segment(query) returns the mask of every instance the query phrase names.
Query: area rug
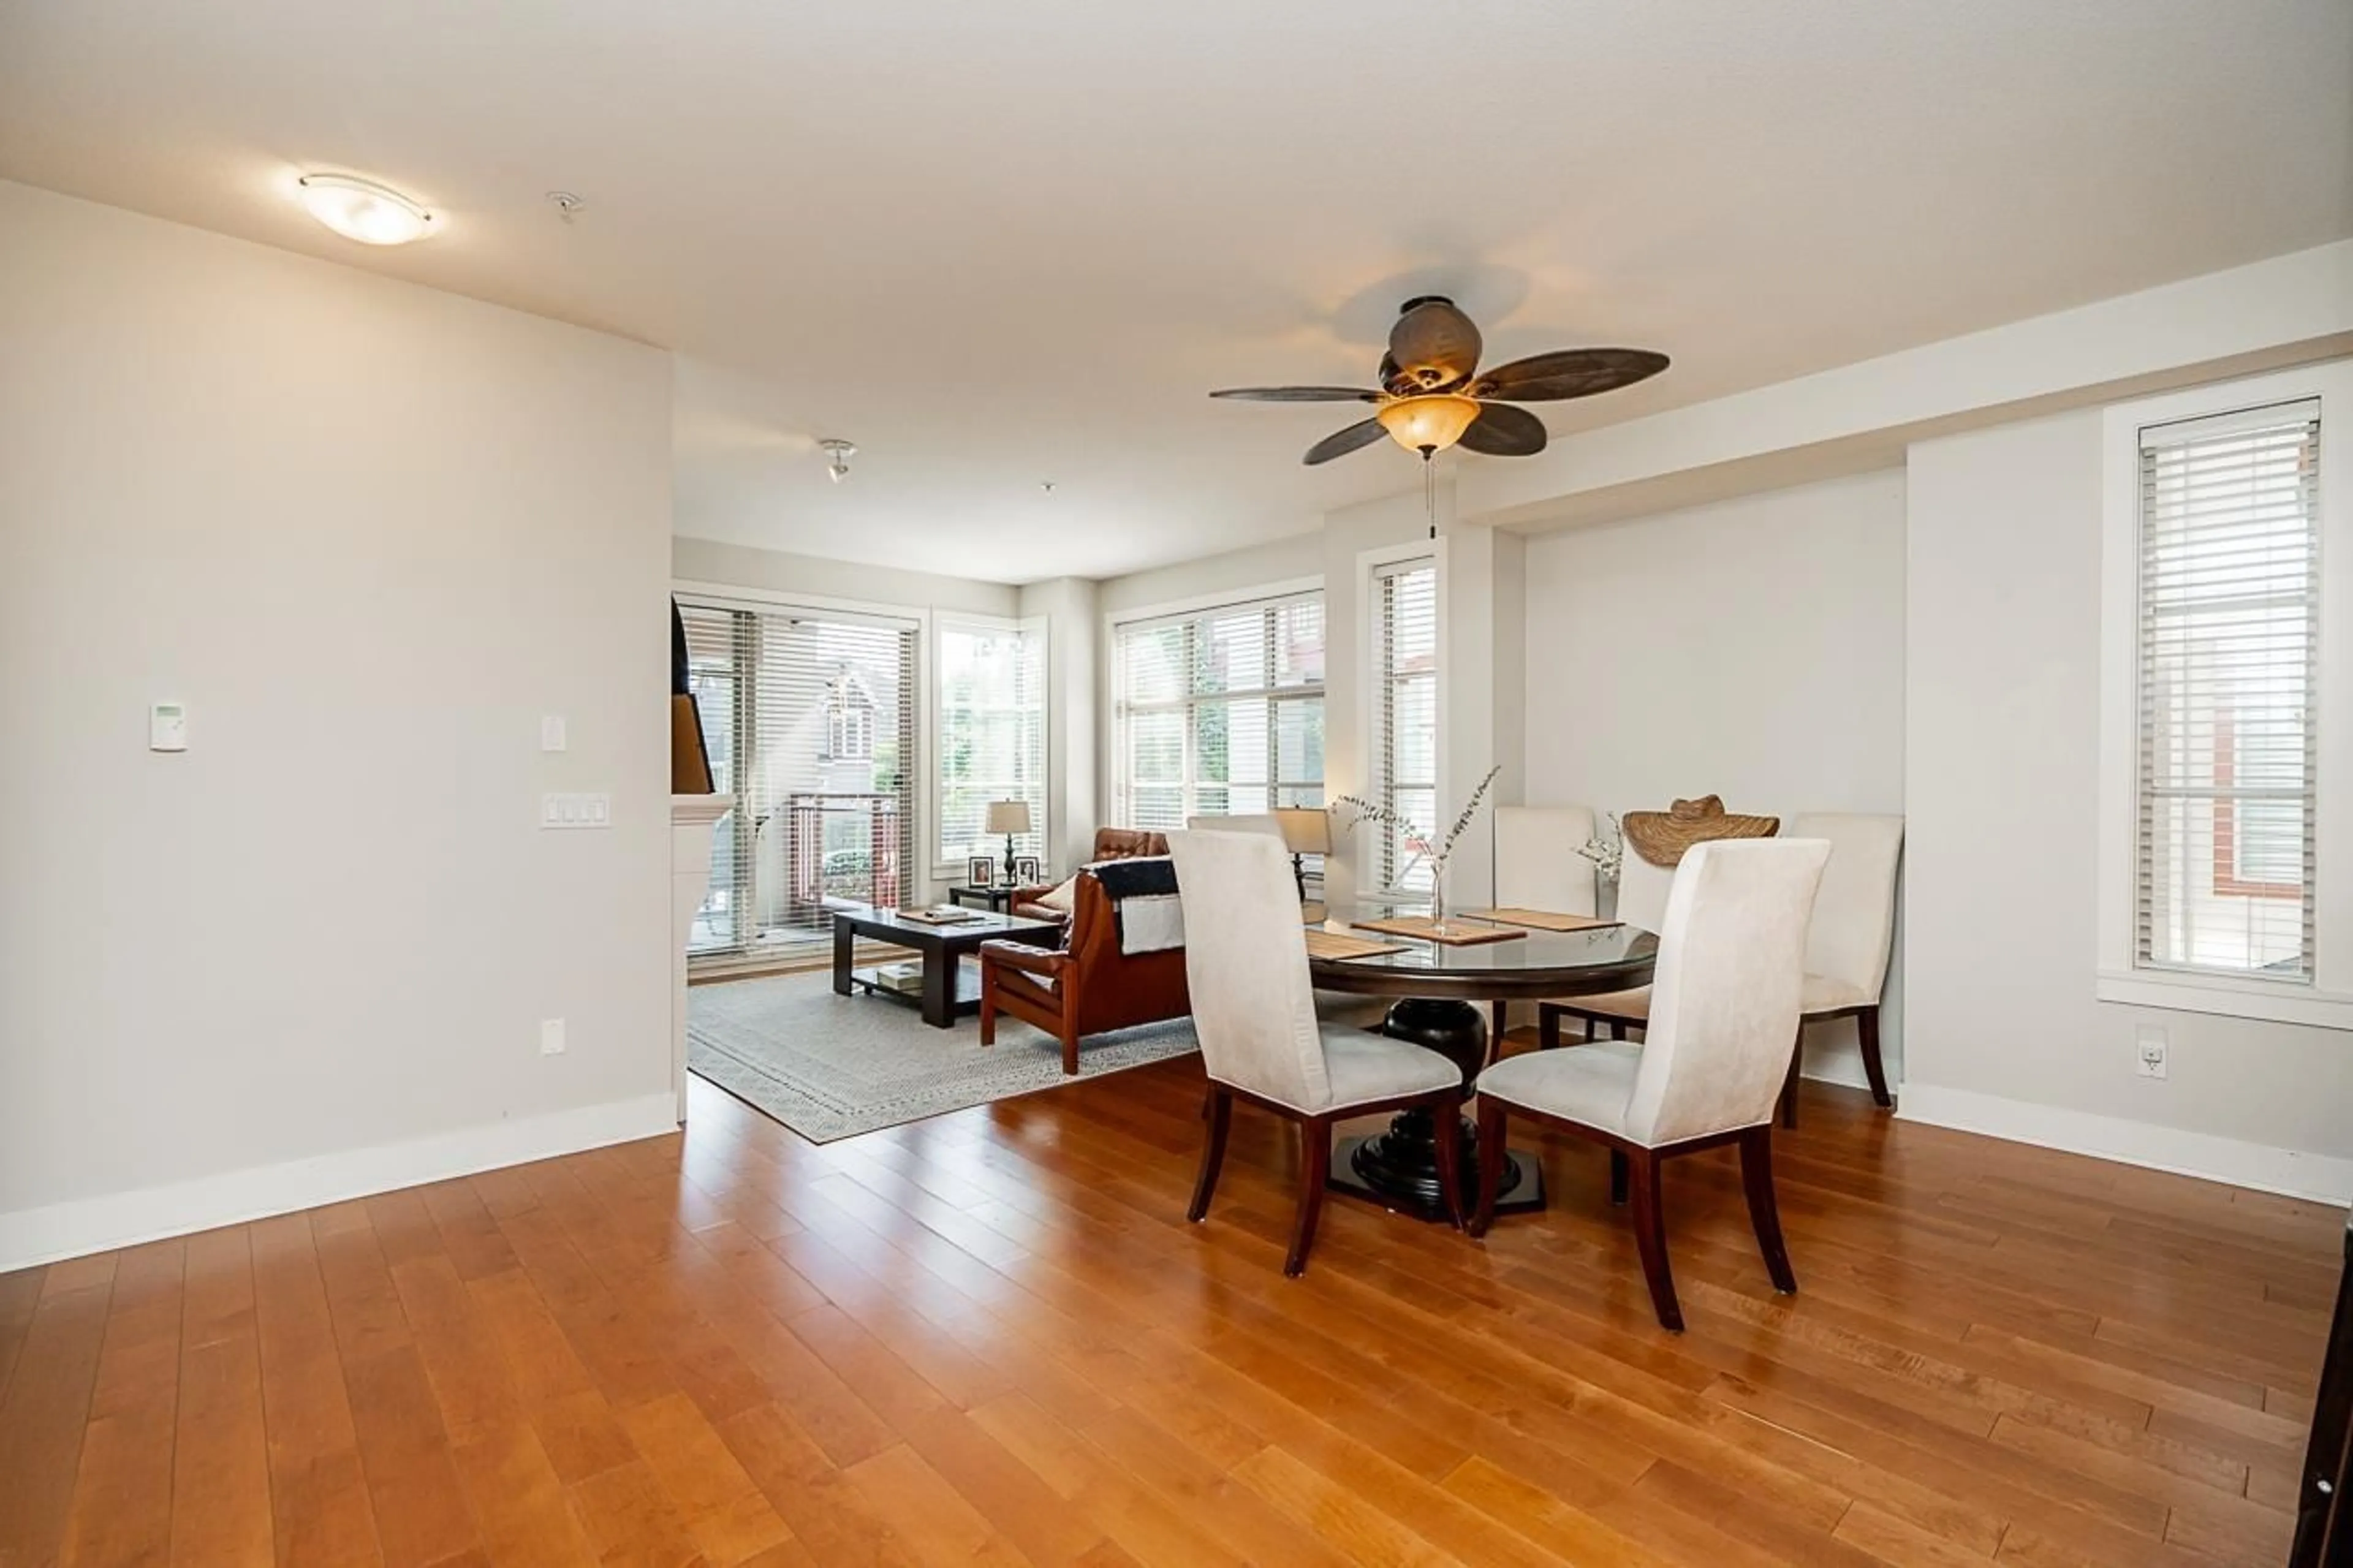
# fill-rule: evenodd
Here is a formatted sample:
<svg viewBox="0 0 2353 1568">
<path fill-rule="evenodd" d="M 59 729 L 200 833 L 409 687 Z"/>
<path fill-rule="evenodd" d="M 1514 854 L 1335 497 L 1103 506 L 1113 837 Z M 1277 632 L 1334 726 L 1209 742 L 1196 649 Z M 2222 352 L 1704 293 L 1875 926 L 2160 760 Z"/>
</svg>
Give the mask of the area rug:
<svg viewBox="0 0 2353 1568">
<path fill-rule="evenodd" d="M 948 1031 L 924 1025 L 913 1008 L 884 997 L 834 994 L 828 974 L 799 974 L 695 986 L 689 994 L 688 1047 L 690 1070 L 759 1109 L 809 1141 L 819 1143 L 1192 1053 L 1199 1047 L 1188 1018 L 1087 1037 L 1082 1042 L 1077 1077 L 1062 1075 L 1060 1045 L 1052 1037 L 1014 1019 L 1000 1017 L 996 1046 L 981 1047 L 976 1019 L 963 1019 Z"/>
</svg>

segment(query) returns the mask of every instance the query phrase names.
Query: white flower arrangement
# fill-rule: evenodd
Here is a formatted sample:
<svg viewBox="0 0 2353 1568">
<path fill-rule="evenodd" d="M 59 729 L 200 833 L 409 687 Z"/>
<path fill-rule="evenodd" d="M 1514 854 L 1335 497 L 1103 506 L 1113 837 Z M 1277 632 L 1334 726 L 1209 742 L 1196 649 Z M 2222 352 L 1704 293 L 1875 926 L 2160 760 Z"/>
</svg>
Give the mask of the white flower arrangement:
<svg viewBox="0 0 2353 1568">
<path fill-rule="evenodd" d="M 1577 853 L 1591 861 L 1596 867 L 1598 879 L 1606 883 L 1616 883 L 1620 878 L 1623 858 L 1622 829 L 1615 814 L 1605 814 L 1609 826 L 1609 837 L 1594 837 L 1577 848 Z"/>
</svg>

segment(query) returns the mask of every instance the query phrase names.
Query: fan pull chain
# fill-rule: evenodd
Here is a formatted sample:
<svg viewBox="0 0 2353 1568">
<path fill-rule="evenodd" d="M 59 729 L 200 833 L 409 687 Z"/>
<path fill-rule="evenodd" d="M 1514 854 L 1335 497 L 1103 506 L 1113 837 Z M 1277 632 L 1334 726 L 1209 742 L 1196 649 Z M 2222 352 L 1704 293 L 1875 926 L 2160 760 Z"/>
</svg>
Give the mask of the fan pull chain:
<svg viewBox="0 0 2353 1568">
<path fill-rule="evenodd" d="M 1428 537 L 1433 541 L 1439 538 L 1436 509 L 1434 463 L 1434 453 L 1431 448 L 1424 447 L 1422 453 L 1426 515 L 1428 521 Z"/>
</svg>

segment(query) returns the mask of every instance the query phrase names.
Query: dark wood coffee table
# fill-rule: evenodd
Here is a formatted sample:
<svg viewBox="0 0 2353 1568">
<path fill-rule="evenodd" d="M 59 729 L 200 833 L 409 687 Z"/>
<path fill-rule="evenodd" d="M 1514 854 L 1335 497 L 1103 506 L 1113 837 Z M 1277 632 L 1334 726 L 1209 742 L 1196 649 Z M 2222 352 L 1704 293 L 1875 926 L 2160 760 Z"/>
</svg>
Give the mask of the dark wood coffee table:
<svg viewBox="0 0 2353 1568">
<path fill-rule="evenodd" d="M 882 984 L 878 969 L 854 967 L 854 945 L 860 936 L 915 951 L 922 961 L 923 987 L 919 1004 L 923 1020 L 938 1028 L 951 1027 L 956 1017 L 976 1014 L 979 1004 L 979 976 L 963 973 L 960 961 L 987 941 L 1002 938 L 1058 943 L 1060 928 L 1055 923 L 976 911 L 964 923 L 935 926 L 906 919 L 899 910 L 860 906 L 834 910 L 833 989 L 839 994 L 851 995 L 854 987 L 906 1003 L 918 1000 Z"/>
</svg>

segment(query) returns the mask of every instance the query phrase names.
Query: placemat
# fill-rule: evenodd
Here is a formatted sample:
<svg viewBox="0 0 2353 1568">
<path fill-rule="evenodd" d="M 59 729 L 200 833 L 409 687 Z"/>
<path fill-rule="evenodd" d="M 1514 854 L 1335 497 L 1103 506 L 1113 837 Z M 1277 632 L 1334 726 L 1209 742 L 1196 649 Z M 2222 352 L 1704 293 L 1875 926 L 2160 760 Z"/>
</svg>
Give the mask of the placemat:
<svg viewBox="0 0 2353 1568">
<path fill-rule="evenodd" d="M 1476 927 L 1460 924 L 1451 920 L 1442 931 L 1428 917 L 1415 916 L 1351 923 L 1357 929 L 1414 938 L 1444 945 L 1474 945 L 1525 938 L 1526 930 L 1506 927 Z"/>
<path fill-rule="evenodd" d="M 1371 939 L 1312 928 L 1305 931 L 1306 948 L 1311 958 L 1328 960 L 1344 960 L 1382 955 L 1408 951 L 1404 943 L 1381 942 Z"/>
<path fill-rule="evenodd" d="M 1554 932 L 1569 933 L 1620 926 L 1623 921 L 1516 907 L 1505 907 L 1465 911 L 1463 917 Z"/>
</svg>

